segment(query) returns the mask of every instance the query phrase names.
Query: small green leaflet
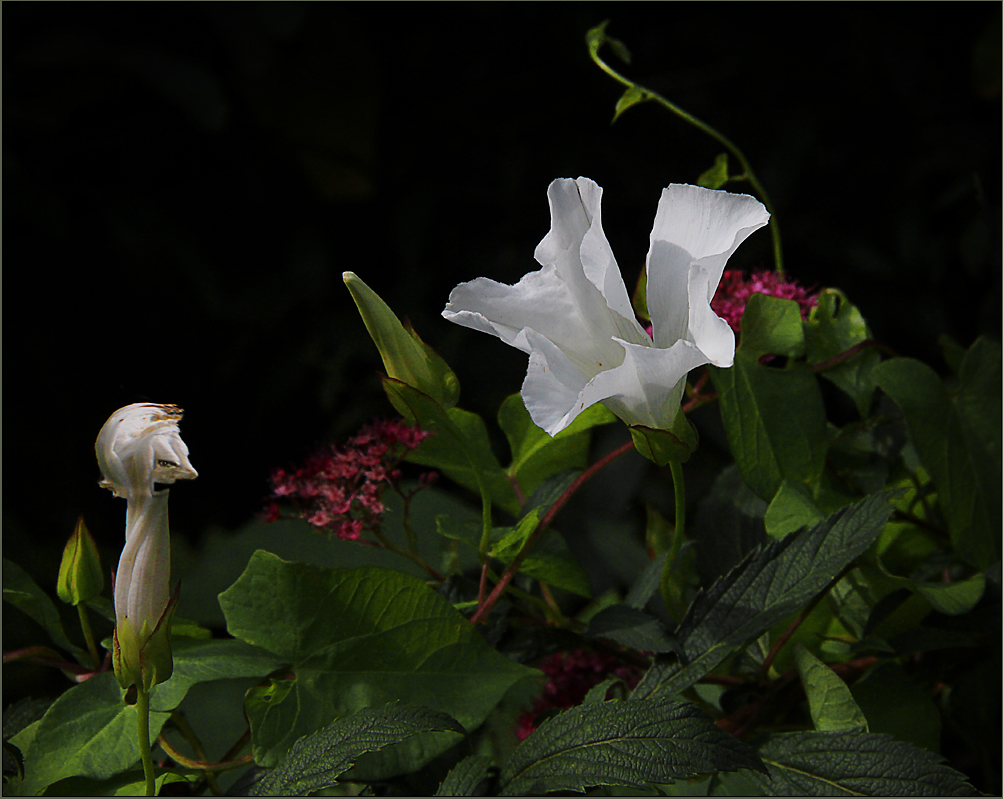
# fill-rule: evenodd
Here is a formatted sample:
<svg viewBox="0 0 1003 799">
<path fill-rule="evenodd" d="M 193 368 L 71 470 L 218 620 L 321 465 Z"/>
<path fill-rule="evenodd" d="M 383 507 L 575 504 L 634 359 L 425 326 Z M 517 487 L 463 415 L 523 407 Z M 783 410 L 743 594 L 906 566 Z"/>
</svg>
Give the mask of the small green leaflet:
<svg viewBox="0 0 1003 799">
<path fill-rule="evenodd" d="M 492 761 L 491 756 L 474 754 L 467 757 L 459 762 L 449 773 L 440 786 L 435 795 L 447 797 L 477 796 L 476 790 L 487 774 Z"/>
<path fill-rule="evenodd" d="M 862 712 L 855 702 L 850 690 L 840 677 L 799 643 L 795 647 L 795 657 L 802 684 L 808 699 L 812 720 L 816 730 L 822 732 L 834 732 L 859 729 L 867 731 L 867 721 Z"/>
<path fill-rule="evenodd" d="M 616 701 L 587 703 L 567 710 L 546 721 L 516 748 L 502 770 L 499 783 L 502 795 L 540 794 L 556 790 L 579 791 L 591 786 L 608 785 L 641 788 L 650 783 L 667 783 L 696 774 L 743 769 L 764 770 L 763 765 L 746 745 L 722 731 L 693 704 L 667 699 L 645 701 Z"/>
</svg>

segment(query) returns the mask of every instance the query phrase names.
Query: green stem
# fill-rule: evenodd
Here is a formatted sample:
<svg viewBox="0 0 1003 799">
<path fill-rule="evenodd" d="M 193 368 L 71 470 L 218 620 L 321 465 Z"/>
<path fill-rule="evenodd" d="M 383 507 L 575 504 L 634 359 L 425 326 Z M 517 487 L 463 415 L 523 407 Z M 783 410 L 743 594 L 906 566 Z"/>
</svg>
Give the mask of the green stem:
<svg viewBox="0 0 1003 799">
<path fill-rule="evenodd" d="M 149 734 L 149 693 L 137 685 L 137 698 L 135 706 L 137 717 L 137 731 L 141 758 L 145 779 L 145 796 L 154 796 L 156 792 L 155 779 Z"/>
<path fill-rule="evenodd" d="M 76 605 L 78 612 L 82 629 L 88 650 L 93 661 L 95 670 L 99 669 L 101 665 L 101 658 L 98 653 L 96 643 L 85 605 L 83 603 Z"/>
<path fill-rule="evenodd" d="M 535 529 L 529 536 L 492 591 L 471 618 L 471 623 L 476 624 L 483 620 L 508 586 L 535 542 L 552 521 L 554 517 L 575 492 L 598 471 L 634 447 L 634 442 L 631 440 L 617 449 L 609 453 L 583 472 L 550 507 Z"/>
<path fill-rule="evenodd" d="M 771 223 L 770 228 L 772 237 L 776 270 L 781 275 L 784 271 L 780 236 L 773 208 L 767 193 L 752 169 L 748 160 L 740 149 L 725 136 L 706 123 L 692 115 L 659 94 L 626 78 L 613 69 L 600 58 L 598 51 L 601 41 L 607 38 L 604 33 L 598 45 L 590 45 L 589 49 L 592 59 L 606 73 L 623 85 L 641 92 L 644 100 L 653 100 L 714 139 L 727 149 L 740 164 L 744 172 L 744 177 L 751 185 L 771 214 Z"/>
<path fill-rule="evenodd" d="M 661 593 L 668 609 L 675 616 L 676 609 L 672 606 L 670 588 L 673 570 L 684 538 L 685 522 L 685 505 L 686 501 L 684 476 L 681 462 L 673 460 L 669 463 L 674 489 L 675 524 L 667 556 L 664 562 L 661 577 Z"/>
<path fill-rule="evenodd" d="M 399 547 L 391 541 L 377 528 L 371 528 L 370 530 L 377 539 L 380 544 L 376 545 L 400 555 L 410 560 L 423 569 L 435 580 L 439 582 L 444 582 L 446 578 L 423 559 L 418 553 Z"/>
</svg>

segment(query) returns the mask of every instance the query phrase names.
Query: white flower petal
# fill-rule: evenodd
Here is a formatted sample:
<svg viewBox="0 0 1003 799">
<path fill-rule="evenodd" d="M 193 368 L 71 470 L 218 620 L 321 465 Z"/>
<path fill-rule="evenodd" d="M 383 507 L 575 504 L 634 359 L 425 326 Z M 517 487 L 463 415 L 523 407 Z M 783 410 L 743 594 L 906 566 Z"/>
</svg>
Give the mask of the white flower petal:
<svg viewBox="0 0 1003 799">
<path fill-rule="evenodd" d="M 687 338 L 709 354 L 714 353 L 713 363 L 730 364 L 723 329 L 709 317 L 716 316 L 709 306 L 728 259 L 742 242 L 756 230 L 768 223 L 770 214 L 759 201 L 750 196 L 686 185 L 673 184 L 662 191 L 651 235 L 647 263 L 647 299 L 656 347 L 668 347 L 681 338 Z"/>
<path fill-rule="evenodd" d="M 579 398 L 588 380 L 565 354 L 548 340 L 532 331 L 526 331 L 526 338 L 532 349 L 526 377 L 521 388 L 521 393 L 525 405 L 534 423 L 552 436 L 569 425 L 584 408 L 579 406 Z"/>
</svg>

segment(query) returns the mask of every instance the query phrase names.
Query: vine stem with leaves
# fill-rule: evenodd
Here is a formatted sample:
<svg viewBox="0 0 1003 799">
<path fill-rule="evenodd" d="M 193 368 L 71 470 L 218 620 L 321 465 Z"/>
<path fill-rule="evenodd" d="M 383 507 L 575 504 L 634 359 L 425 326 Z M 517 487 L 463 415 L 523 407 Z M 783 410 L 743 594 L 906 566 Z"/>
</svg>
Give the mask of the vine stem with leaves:
<svg viewBox="0 0 1003 799">
<path fill-rule="evenodd" d="M 719 142 L 739 163 L 743 171 L 742 175 L 732 176 L 728 180 L 747 180 L 771 214 L 770 232 L 772 236 L 776 273 L 784 274 L 781 240 L 773 206 L 765 189 L 752 169 L 748 160 L 742 151 L 726 137 L 708 124 L 687 112 L 661 95 L 628 79 L 609 66 L 597 53 L 602 45 L 608 43 L 621 59 L 629 65 L 631 59 L 630 52 L 622 42 L 607 35 L 605 29 L 609 21 L 607 20 L 587 32 L 586 39 L 591 58 L 602 70 L 627 88 L 617 105 L 614 121 L 630 106 L 640 102 L 654 101 Z"/>
</svg>

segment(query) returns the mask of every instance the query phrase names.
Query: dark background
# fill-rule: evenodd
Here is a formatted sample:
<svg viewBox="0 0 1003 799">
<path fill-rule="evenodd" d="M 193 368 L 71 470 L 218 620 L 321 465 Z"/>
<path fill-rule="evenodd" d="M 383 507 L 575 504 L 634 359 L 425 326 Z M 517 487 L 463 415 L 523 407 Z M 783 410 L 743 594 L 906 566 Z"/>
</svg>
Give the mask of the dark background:
<svg viewBox="0 0 1003 799">
<path fill-rule="evenodd" d="M 4 550 L 46 586 L 53 585 L 63 543 L 82 512 L 112 564 L 121 545 L 123 504 L 98 488 L 92 441 L 112 410 L 135 401 L 174 402 L 187 410 L 182 430 L 201 478 L 172 497 L 172 531 L 196 543 L 208 527 L 236 529 L 260 509 L 270 468 L 295 462 L 316 443 L 345 437 L 374 416 L 391 413 L 374 372 L 381 365 L 340 277 L 353 269 L 453 365 L 463 385 L 462 405 L 492 418 L 502 398 L 519 389 L 526 356 L 478 334 L 446 323 L 439 315 L 454 284 L 483 275 L 510 283 L 536 267 L 532 250 L 549 228 L 546 187 L 554 177 L 590 176 L 605 188 L 604 226 L 630 287 L 642 265 L 660 188 L 670 182 L 694 182 L 723 148 L 654 104 L 639 106 L 609 125 L 621 88 L 590 61 L 583 36 L 601 20 L 634 52 L 630 67 L 603 50 L 609 63 L 717 128 L 744 150 L 773 200 L 789 273 L 806 286 L 839 286 L 861 308 L 879 340 L 945 370 L 936 339 L 946 333 L 966 347 L 980 334 L 1000 334 L 1000 8 L 998 3 L 792 4 L 351 4 L 295 3 L 3 3 L 3 251 L 6 281 Z M 742 247 L 732 265 L 751 269 L 771 267 L 770 238 L 764 231 Z"/>
</svg>

